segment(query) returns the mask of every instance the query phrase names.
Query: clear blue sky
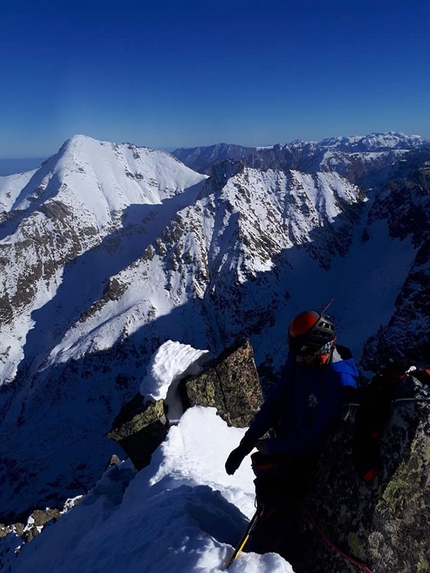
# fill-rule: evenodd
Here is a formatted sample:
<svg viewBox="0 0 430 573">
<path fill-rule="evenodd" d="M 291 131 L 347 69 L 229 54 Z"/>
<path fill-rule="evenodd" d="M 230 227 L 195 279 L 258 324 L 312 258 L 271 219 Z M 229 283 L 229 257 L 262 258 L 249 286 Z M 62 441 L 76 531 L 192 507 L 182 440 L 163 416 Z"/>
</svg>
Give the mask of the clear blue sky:
<svg viewBox="0 0 430 573">
<path fill-rule="evenodd" d="M 430 137 L 430 0 L 332 0 L 216 0 L 153 0 L 117 1 L 112 5 L 105 0 L 65 1 L 3 0 L 0 9 L 0 157 L 44 157 L 54 154 L 66 139 L 77 133 L 111 141 L 126 141 L 157 148 L 189 147 L 224 142 L 251 145 L 269 145 L 299 138 L 317 140 L 337 135 L 351 135 L 393 130 Z"/>
</svg>

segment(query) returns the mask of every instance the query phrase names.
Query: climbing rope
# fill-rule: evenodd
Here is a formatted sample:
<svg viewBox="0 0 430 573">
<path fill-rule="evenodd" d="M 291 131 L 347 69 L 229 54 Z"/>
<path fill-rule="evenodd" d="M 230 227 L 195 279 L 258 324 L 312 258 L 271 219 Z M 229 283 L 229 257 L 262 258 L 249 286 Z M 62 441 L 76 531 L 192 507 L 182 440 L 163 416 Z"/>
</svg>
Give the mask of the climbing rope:
<svg viewBox="0 0 430 573">
<path fill-rule="evenodd" d="M 306 506 L 302 506 L 303 511 L 307 514 L 312 524 L 327 544 L 336 552 L 343 557 L 343 558 L 359 568 L 366 573 L 373 573 L 367 566 L 356 559 L 348 555 L 335 545 L 327 536 L 322 530 L 315 520 L 313 516 Z"/>
</svg>

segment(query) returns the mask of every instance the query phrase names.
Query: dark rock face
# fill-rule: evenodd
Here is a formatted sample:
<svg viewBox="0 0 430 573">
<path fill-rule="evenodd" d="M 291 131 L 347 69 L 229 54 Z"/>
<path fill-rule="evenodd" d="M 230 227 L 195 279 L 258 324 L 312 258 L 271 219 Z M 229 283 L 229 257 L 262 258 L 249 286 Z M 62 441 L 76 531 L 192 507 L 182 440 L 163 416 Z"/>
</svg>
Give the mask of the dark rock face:
<svg viewBox="0 0 430 573">
<path fill-rule="evenodd" d="M 189 378 L 183 381 L 182 388 L 183 399 L 185 407 L 198 406 L 216 407 L 218 415 L 230 425 L 237 427 L 245 427 L 249 425 L 253 417 L 260 407 L 263 401 L 259 379 L 254 360 L 253 350 L 248 339 L 238 341 L 232 346 L 226 350 L 214 361 L 209 364 L 201 374 Z"/>
<path fill-rule="evenodd" d="M 23 533 L 23 538 L 27 543 L 36 537 L 49 522 L 53 521 L 57 521 L 61 516 L 61 512 L 57 509 L 48 508 L 45 510 L 36 510 L 31 514 L 29 522 Z"/>
<path fill-rule="evenodd" d="M 415 403 L 399 403 L 393 407 L 392 415 L 381 441 L 381 454 L 383 465 L 382 473 L 368 484 L 360 478 L 353 465 L 352 446 L 353 424 L 349 422 L 344 424 L 327 447 L 309 491 L 301 522 L 303 548 L 300 552 L 301 562 L 294 565 L 296 573 L 321 572 L 344 573 L 352 568 L 345 559 L 332 549 L 317 530 L 315 523 L 333 544 L 345 553 L 364 564 L 374 573 L 413 573 L 430 571 L 430 402 Z"/>
<path fill-rule="evenodd" d="M 369 214 L 369 224 L 375 221 L 387 220 L 390 236 L 402 240 L 409 236 L 416 251 L 415 260 L 395 302 L 395 311 L 388 325 L 369 338 L 364 347 L 362 365 L 365 369 L 376 371 L 380 364 L 397 355 L 407 357 L 418 367 L 426 366 L 430 352 L 430 326 L 429 285 L 430 237 L 430 162 L 427 158 L 429 152 L 426 150 L 416 156 L 420 166 L 407 173 L 407 177 L 393 179 L 385 185 L 383 191 L 374 204 Z"/>
<path fill-rule="evenodd" d="M 164 412 L 164 405 L 162 400 L 151 402 L 145 404 L 143 396 L 139 394 L 124 406 L 119 415 L 115 418 L 113 426 L 107 435 L 110 438 L 116 441 L 130 458 L 137 470 L 139 470 L 147 466 L 150 462 L 152 454 L 165 438 L 168 431 L 168 422 Z"/>
<path fill-rule="evenodd" d="M 387 326 L 383 328 L 376 334 L 368 339 L 364 347 L 362 365 L 367 369 L 376 371 L 379 363 L 386 363 L 388 359 L 397 356 L 409 359 L 411 364 L 421 367 L 426 367 L 430 353 L 430 292 L 427 286 L 430 279 L 430 239 L 419 248 L 414 264 L 396 300 L 396 310 Z"/>
</svg>

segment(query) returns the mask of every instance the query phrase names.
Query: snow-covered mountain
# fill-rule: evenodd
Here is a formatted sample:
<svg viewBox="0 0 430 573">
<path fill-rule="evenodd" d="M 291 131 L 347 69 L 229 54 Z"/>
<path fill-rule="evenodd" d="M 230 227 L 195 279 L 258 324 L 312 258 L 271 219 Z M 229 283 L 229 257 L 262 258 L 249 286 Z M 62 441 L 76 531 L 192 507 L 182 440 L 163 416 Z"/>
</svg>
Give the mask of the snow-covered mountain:
<svg viewBox="0 0 430 573">
<path fill-rule="evenodd" d="M 374 133 L 363 136 L 335 137 L 322 140 L 319 145 L 322 147 L 339 149 L 346 152 L 377 152 L 386 151 L 390 149 L 418 149 L 430 143 L 418 135 L 407 135 L 396 132 L 389 132 L 387 133 Z"/>
<path fill-rule="evenodd" d="M 241 159 L 256 152 L 258 148 L 252 147 L 245 147 L 240 145 L 221 143 L 210 146 L 191 148 L 192 149 L 183 148 L 175 150 L 172 154 L 185 164 L 194 170 L 204 172 L 215 163 L 229 159 L 236 160 Z"/>
<path fill-rule="evenodd" d="M 165 219 L 159 223 L 160 229 L 183 202 L 189 201 L 184 191 L 195 195 L 194 187 L 205 179 L 166 153 L 128 145 L 118 145 L 78 136 L 66 142 L 57 155 L 51 158 L 37 171 L 0 178 L 1 238 L 2 285 L 0 299 L 3 340 L 7 345 L 2 354 L 6 370 L 2 372 L 2 382 L 6 383 L 15 378 L 17 365 L 25 358 L 34 362 L 38 354 L 42 359 L 44 338 L 49 349 L 70 321 L 75 322 L 92 301 L 100 297 L 106 282 L 111 275 L 133 261 L 142 251 L 142 240 L 138 235 L 147 232 L 140 218 L 135 221 L 132 206 L 141 205 L 150 214 L 152 205 L 165 204 Z M 42 338 L 38 337 L 37 348 L 24 354 L 22 340 L 35 323 L 31 314 L 56 296 L 59 285 L 64 283 L 65 265 L 98 247 L 105 238 L 107 244 L 93 256 L 89 253 L 85 265 L 91 272 L 83 272 L 71 286 L 62 303 L 58 322 L 51 315 L 47 322 L 52 326 L 56 323 L 55 331 L 44 331 Z M 118 243 L 123 247 L 121 262 L 111 255 Z M 141 225 L 135 236 L 131 236 L 137 224 Z M 158 227 L 154 224 L 150 226 L 154 231 Z"/>
<path fill-rule="evenodd" d="M 373 151 L 354 152 L 336 169 L 321 169 L 256 168 L 241 160 L 227 160 L 212 167 L 210 177 L 195 172 L 167 153 L 131 145 L 101 142 L 82 136 L 73 137 L 37 171 L 0 178 L 2 283 L 0 287 L 1 331 L 0 395 L 1 429 L 8 438 L 0 447 L 2 489 L 0 495 L 1 516 L 9 520 L 40 505 L 63 503 L 65 497 L 81 493 L 92 486 L 117 448 L 105 435 L 122 404 L 136 393 L 152 353 L 168 338 L 217 354 L 240 334 L 250 335 L 263 381 L 268 382 L 277 375 L 286 355 L 285 328 L 292 315 L 306 307 L 323 307 L 334 297 L 331 313 L 338 326 L 340 341 L 351 346 L 358 362 L 368 338 L 377 335 L 368 349 L 376 349 L 384 334 L 388 352 L 396 346 L 397 337 L 385 335 L 393 316 L 400 316 L 398 305 L 408 299 L 408 285 L 413 281 L 415 294 L 424 290 L 428 269 L 422 255 L 429 227 L 428 148 L 412 137 L 410 145 L 420 149 L 397 149 L 394 135 L 384 138 L 392 144 L 377 174 L 373 168 L 349 179 L 340 173 L 365 168 Z M 372 180 L 368 188 L 356 186 L 355 179 Z M 417 345 L 414 357 L 421 356 Z"/>
<path fill-rule="evenodd" d="M 211 146 L 177 150 L 172 153 L 190 167 L 203 173 L 210 173 L 214 163 L 229 159 L 241 159 L 246 165 L 260 169 L 294 169 L 307 172 L 324 171 L 333 171 L 338 172 L 357 184 L 367 187 L 372 185 L 370 179 L 384 169 L 409 156 L 412 152 L 430 148 L 430 142 L 419 136 L 391 132 L 387 133 L 374 133 L 366 136 L 334 137 L 317 142 L 301 140 L 259 148 L 247 148 L 242 146 L 222 144 Z"/>
</svg>

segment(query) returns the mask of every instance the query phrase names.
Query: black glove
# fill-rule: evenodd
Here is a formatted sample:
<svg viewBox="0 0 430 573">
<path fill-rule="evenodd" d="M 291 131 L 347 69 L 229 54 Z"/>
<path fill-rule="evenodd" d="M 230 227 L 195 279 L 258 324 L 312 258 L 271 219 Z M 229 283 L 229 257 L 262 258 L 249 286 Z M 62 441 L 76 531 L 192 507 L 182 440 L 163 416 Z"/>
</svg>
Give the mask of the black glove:
<svg viewBox="0 0 430 573">
<path fill-rule="evenodd" d="M 233 450 L 228 457 L 225 466 L 226 471 L 228 475 L 233 475 L 239 467 L 244 458 L 247 454 L 241 446 L 239 446 Z"/>
<path fill-rule="evenodd" d="M 225 470 L 229 476 L 232 476 L 242 462 L 243 458 L 248 455 L 251 450 L 252 450 L 253 446 L 240 443 L 238 447 L 234 449 L 228 457 L 225 463 Z"/>
</svg>

